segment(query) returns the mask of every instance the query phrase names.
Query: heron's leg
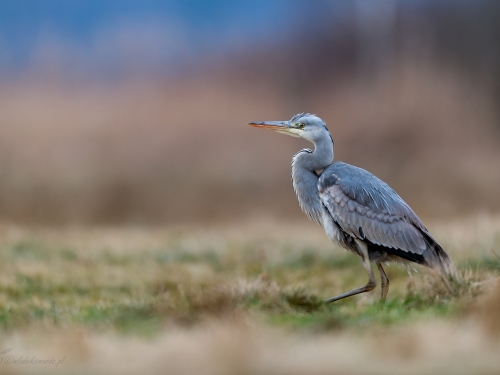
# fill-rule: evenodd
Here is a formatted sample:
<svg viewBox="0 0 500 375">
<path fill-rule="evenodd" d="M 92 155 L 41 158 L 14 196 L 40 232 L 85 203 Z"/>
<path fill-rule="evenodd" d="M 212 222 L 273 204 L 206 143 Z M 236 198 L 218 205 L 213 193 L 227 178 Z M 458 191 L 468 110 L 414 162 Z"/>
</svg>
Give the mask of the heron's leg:
<svg viewBox="0 0 500 375">
<path fill-rule="evenodd" d="M 381 263 L 380 262 L 376 262 L 377 267 L 379 271 L 381 278 L 381 300 L 384 302 L 388 293 L 390 281 L 383 268 Z"/>
<path fill-rule="evenodd" d="M 325 303 L 331 303 L 347 297 L 366 292 L 370 291 L 374 289 L 376 285 L 376 283 L 370 264 L 367 247 L 364 243 L 360 241 L 356 241 L 362 257 L 363 264 L 368 273 L 369 277 L 368 283 L 364 286 L 350 291 L 337 296 L 332 297 L 324 300 Z"/>
</svg>

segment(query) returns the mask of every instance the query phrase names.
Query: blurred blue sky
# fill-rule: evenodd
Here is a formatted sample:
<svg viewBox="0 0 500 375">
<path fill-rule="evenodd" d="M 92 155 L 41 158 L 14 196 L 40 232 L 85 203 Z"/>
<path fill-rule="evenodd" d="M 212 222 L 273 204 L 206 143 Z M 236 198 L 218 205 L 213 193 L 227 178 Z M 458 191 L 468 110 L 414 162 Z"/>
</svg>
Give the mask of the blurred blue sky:
<svg viewBox="0 0 500 375">
<path fill-rule="evenodd" d="M 39 1 L 18 0 L 0 2 L 0 68 L 3 73 L 23 70 L 34 65 L 62 65 L 79 63 L 90 68 L 105 68 L 107 64 L 120 66 L 120 60 L 127 59 L 140 64 L 164 65 L 179 63 L 188 58 L 198 58 L 257 41 L 262 42 L 283 38 L 297 26 L 296 20 L 308 5 L 303 1 L 283 0 L 268 1 L 264 0 L 243 1 L 239 0 L 188 1 L 178 0 L 163 1 L 153 0 L 134 1 L 128 0 L 117 1 L 105 0 L 73 0 L 69 1 L 53 0 Z"/>
<path fill-rule="evenodd" d="M 15 76 L 24 71 L 35 69 L 55 69 L 61 72 L 78 71 L 106 71 L 141 67 L 141 71 L 148 70 L 155 71 L 162 70 L 230 51 L 280 42 L 304 31 L 324 27 L 332 28 L 344 12 L 367 0 L 310 0 L 167 0 L 120 0 L 0 0 L 0 76 L 10 75 Z M 402 5 L 428 2 L 431 0 L 387 0 Z"/>
</svg>

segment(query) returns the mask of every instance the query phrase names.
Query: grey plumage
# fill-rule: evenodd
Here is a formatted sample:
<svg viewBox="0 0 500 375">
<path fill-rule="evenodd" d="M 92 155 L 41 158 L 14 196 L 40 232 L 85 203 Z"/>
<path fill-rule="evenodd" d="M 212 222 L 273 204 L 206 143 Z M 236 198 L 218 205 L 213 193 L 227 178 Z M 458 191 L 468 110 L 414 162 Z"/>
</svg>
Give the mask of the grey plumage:
<svg viewBox="0 0 500 375">
<path fill-rule="evenodd" d="M 365 286 L 326 300 L 330 302 L 356 294 L 371 290 L 376 286 L 369 262 L 376 262 L 382 279 L 382 300 L 387 296 L 389 281 L 380 263 L 389 261 L 412 262 L 447 272 L 451 271 L 453 266 L 447 254 L 434 239 L 411 208 L 390 186 L 365 170 L 342 162 L 333 163 L 334 151 L 332 138 L 324 122 L 314 115 L 307 113 L 294 115 L 290 121 L 256 122 L 249 125 L 271 129 L 279 132 L 308 140 L 314 144 L 314 150 L 304 149 L 295 154 L 292 161 L 292 181 L 301 209 L 311 218 L 324 227 L 326 233 L 332 241 L 362 257 L 363 263 L 369 274 L 369 281 Z"/>
<path fill-rule="evenodd" d="M 368 249 L 377 249 L 381 257 L 395 255 L 403 259 L 425 265 L 433 268 L 440 267 L 449 262 L 447 255 L 432 237 L 415 213 L 397 193 L 384 182 L 365 170 L 337 161 L 324 170 L 318 181 L 319 197 L 332 219 L 346 235 L 368 242 Z M 384 261 L 384 258 L 377 259 L 369 250 L 370 260 L 375 261 Z"/>
</svg>

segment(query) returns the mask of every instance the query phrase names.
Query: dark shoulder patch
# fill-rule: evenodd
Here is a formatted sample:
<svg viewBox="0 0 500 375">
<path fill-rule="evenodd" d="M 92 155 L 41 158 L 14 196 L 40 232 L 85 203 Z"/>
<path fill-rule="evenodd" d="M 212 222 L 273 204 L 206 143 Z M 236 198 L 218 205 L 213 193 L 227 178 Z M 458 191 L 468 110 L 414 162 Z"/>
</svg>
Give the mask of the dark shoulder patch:
<svg viewBox="0 0 500 375">
<path fill-rule="evenodd" d="M 336 174 L 330 173 L 326 175 L 324 174 L 322 175 L 319 181 L 319 189 L 322 194 L 327 188 L 328 188 L 336 184 L 339 179 Z"/>
</svg>

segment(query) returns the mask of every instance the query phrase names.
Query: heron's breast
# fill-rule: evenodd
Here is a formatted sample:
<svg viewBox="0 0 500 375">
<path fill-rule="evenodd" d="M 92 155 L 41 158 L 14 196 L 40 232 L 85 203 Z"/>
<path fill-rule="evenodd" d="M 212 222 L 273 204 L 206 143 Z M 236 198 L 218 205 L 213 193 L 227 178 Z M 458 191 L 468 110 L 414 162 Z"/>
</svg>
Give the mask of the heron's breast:
<svg viewBox="0 0 500 375">
<path fill-rule="evenodd" d="M 330 240 L 339 246 L 346 249 L 351 250 L 349 244 L 348 246 L 349 241 L 346 237 L 346 235 L 341 229 L 334 221 L 330 215 L 324 207 L 324 211 L 322 216 L 323 226 L 325 232 Z"/>
</svg>

